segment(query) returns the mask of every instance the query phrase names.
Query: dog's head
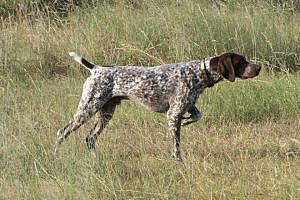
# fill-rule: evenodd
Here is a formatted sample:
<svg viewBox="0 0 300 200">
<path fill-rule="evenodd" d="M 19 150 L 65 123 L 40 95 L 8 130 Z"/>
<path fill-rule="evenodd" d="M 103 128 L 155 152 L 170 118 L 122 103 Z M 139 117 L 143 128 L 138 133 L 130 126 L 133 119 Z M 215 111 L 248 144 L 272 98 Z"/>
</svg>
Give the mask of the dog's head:
<svg viewBox="0 0 300 200">
<path fill-rule="evenodd" d="M 246 79 L 256 77 L 259 73 L 261 69 L 259 65 L 251 63 L 242 55 L 235 53 L 225 53 L 215 57 L 211 57 L 209 65 L 210 71 L 212 75 L 217 74 L 221 75 L 221 77 L 226 79 L 232 82 L 236 80 L 234 79 L 237 77 L 242 79 Z"/>
</svg>

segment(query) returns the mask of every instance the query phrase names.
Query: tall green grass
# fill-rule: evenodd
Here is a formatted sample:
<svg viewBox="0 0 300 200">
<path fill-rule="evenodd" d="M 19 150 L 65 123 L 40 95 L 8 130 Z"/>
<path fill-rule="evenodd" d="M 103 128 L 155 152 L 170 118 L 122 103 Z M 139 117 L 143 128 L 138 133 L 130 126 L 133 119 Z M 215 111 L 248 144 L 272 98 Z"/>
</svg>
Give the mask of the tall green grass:
<svg viewBox="0 0 300 200">
<path fill-rule="evenodd" d="M 203 106 L 208 114 L 207 119 L 209 121 L 226 121 L 233 122 L 231 121 L 248 122 L 264 122 L 270 120 L 278 121 L 282 119 L 299 118 L 300 110 L 300 88 L 298 87 L 299 83 L 299 77 L 291 77 L 282 75 L 284 76 L 279 77 L 265 78 L 257 80 L 239 81 L 233 84 L 227 83 L 217 85 L 215 89 L 206 91 L 207 94 L 199 101 L 199 108 Z"/>
<path fill-rule="evenodd" d="M 78 7 L 66 17 L 53 21 L 51 17 L 42 12 L 33 18 L 26 15 L 17 20 L 8 18 L 2 20 L 0 38 L 0 59 L 2 64 L 3 72 L 15 76 L 35 76 L 52 77 L 57 74 L 65 76 L 80 72 L 69 58 L 67 52 L 73 50 L 80 51 L 87 57 L 100 64 L 139 65 L 153 65 L 201 58 L 205 56 L 219 54 L 226 51 L 235 51 L 244 54 L 250 59 L 262 64 L 264 68 L 271 72 L 276 71 L 298 71 L 300 62 L 299 55 L 300 16 L 298 11 L 290 7 L 277 6 L 263 1 L 250 3 L 244 2 L 229 3 L 225 4 L 221 2 L 217 4 L 211 2 L 186 0 L 181 2 L 163 1 L 158 3 L 145 1 L 139 6 L 135 6 L 124 1 L 115 4 L 99 3 L 92 7 Z"/>
</svg>

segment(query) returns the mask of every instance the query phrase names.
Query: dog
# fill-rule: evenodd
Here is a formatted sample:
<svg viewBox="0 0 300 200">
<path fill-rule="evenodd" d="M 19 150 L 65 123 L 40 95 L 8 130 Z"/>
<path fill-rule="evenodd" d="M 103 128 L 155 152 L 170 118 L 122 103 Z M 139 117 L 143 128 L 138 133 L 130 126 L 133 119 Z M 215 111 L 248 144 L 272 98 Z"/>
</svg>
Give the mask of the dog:
<svg viewBox="0 0 300 200">
<path fill-rule="evenodd" d="M 88 61 L 79 54 L 71 51 L 69 56 L 89 70 L 91 74 L 85 81 L 81 98 L 76 112 L 66 125 L 57 132 L 57 139 L 55 145 L 55 152 L 57 152 L 59 146 L 69 135 L 83 124 L 94 115 L 96 115 L 96 123 L 94 127 L 86 138 L 86 143 L 88 148 L 95 157 L 96 153 L 95 149 L 97 138 L 111 119 L 117 105 L 121 104 L 121 100 L 128 99 L 133 100 L 143 105 L 153 111 L 167 114 L 168 126 L 169 133 L 172 135 L 174 144 L 172 156 L 182 162 L 180 147 L 180 131 L 181 125 L 186 125 L 198 121 L 202 115 L 195 105 L 199 96 L 204 90 L 225 79 L 234 82 L 236 78 L 245 79 L 256 77 L 261 70 L 261 66 L 251 63 L 241 54 L 231 52 L 212 57 L 207 57 L 202 60 L 198 60 L 173 64 L 166 64 L 152 67 L 130 66 L 118 66 L 104 67 L 96 65 Z M 184 113 L 190 113 L 189 117 L 184 117 Z"/>
</svg>

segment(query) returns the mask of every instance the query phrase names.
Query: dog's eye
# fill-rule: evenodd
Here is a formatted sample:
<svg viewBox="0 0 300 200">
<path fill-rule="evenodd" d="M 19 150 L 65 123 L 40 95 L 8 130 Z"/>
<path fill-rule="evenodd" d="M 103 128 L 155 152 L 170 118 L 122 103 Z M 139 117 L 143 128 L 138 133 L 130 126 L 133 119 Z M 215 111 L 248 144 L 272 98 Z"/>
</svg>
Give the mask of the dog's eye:
<svg viewBox="0 0 300 200">
<path fill-rule="evenodd" d="M 241 58 L 241 60 L 240 58 L 237 64 L 239 66 L 245 65 L 248 64 L 248 63 L 245 58 Z"/>
</svg>

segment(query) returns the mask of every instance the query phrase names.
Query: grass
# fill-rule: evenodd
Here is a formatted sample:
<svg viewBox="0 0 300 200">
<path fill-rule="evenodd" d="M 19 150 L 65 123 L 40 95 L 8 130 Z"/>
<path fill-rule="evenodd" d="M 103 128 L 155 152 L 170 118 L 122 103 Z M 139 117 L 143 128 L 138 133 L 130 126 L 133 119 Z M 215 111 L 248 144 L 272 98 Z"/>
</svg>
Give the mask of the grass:
<svg viewBox="0 0 300 200">
<path fill-rule="evenodd" d="M 0 0 L 0 169 L 0 199 L 209 199 L 300 199 L 300 193 L 300 140 L 299 135 L 300 125 L 299 36 L 299 11 L 297 1 L 286 1 L 282 4 L 278 1 L 204 1 L 200 0 L 170 1 L 95 1 L 91 4 L 81 1 L 65 1 L 69 4 L 54 4 L 42 0 L 30 1 L 15 0 L 11 1 Z M 165 115 L 151 112 L 132 102 L 125 101 L 118 107 L 113 119 L 98 141 L 98 157 L 94 160 L 88 152 L 84 140 L 93 124 L 92 120 L 70 136 L 62 145 L 58 155 L 53 156 L 53 146 L 57 132 L 75 111 L 87 73 L 69 58 L 67 51 L 79 50 L 88 58 L 100 64 L 117 64 L 152 65 L 196 59 L 226 51 L 237 51 L 244 54 L 251 60 L 263 66 L 263 71 L 258 78 L 233 83 L 223 82 L 204 92 L 197 103 L 204 116 L 200 121 L 182 129 L 182 148 L 185 164 L 170 159 L 171 139 L 167 134 L 167 125 Z"/>
<path fill-rule="evenodd" d="M 83 140 L 92 126 L 91 122 L 81 128 L 63 144 L 57 157 L 53 155 L 53 144 L 55 140 L 55 133 L 75 111 L 81 90 L 83 79 L 65 79 L 43 81 L 29 86 L 15 85 L 9 81 L 2 90 L 1 111 L 1 178 L 1 199 L 133 199 L 137 198 L 156 199 L 282 199 L 298 199 L 300 195 L 299 186 L 299 156 L 299 98 L 295 97 L 299 92 L 299 79 L 295 76 L 288 79 L 276 78 L 265 80 L 239 81 L 233 84 L 223 83 L 205 92 L 198 103 L 205 116 L 201 121 L 182 129 L 182 149 L 184 153 L 185 166 L 170 158 L 171 139 L 166 135 L 167 131 L 165 115 L 153 113 L 131 102 L 125 102 L 118 108 L 114 118 L 98 142 L 99 155 L 95 160 L 90 156 Z M 270 97 L 274 91 L 286 91 L 285 96 L 272 99 Z M 258 91 L 255 96 L 252 91 Z"/>
<path fill-rule="evenodd" d="M 68 57 L 67 51 L 76 50 L 82 52 L 89 58 L 103 64 L 114 64 L 151 65 L 176 62 L 186 60 L 198 59 L 208 55 L 215 55 L 227 51 L 236 51 L 246 55 L 250 59 L 260 63 L 269 71 L 299 71 L 299 37 L 300 33 L 299 22 L 299 12 L 292 7 L 272 6 L 265 2 L 253 3 L 241 2 L 225 4 L 204 3 L 205 1 L 193 1 L 187 0 L 177 4 L 173 1 L 161 1 L 166 3 L 145 2 L 137 8 L 130 4 L 120 3 L 116 5 L 106 4 L 100 4 L 94 7 L 79 8 L 64 18 L 54 19 L 38 11 L 34 14 L 22 16 L 16 19 L 4 18 L 1 26 L 0 41 L 2 45 L 0 59 L 5 73 L 13 74 L 17 73 L 20 79 L 25 79 L 24 76 L 41 76 L 48 78 L 58 75 L 78 74 L 78 67 L 74 68 L 73 62 Z"/>
</svg>

